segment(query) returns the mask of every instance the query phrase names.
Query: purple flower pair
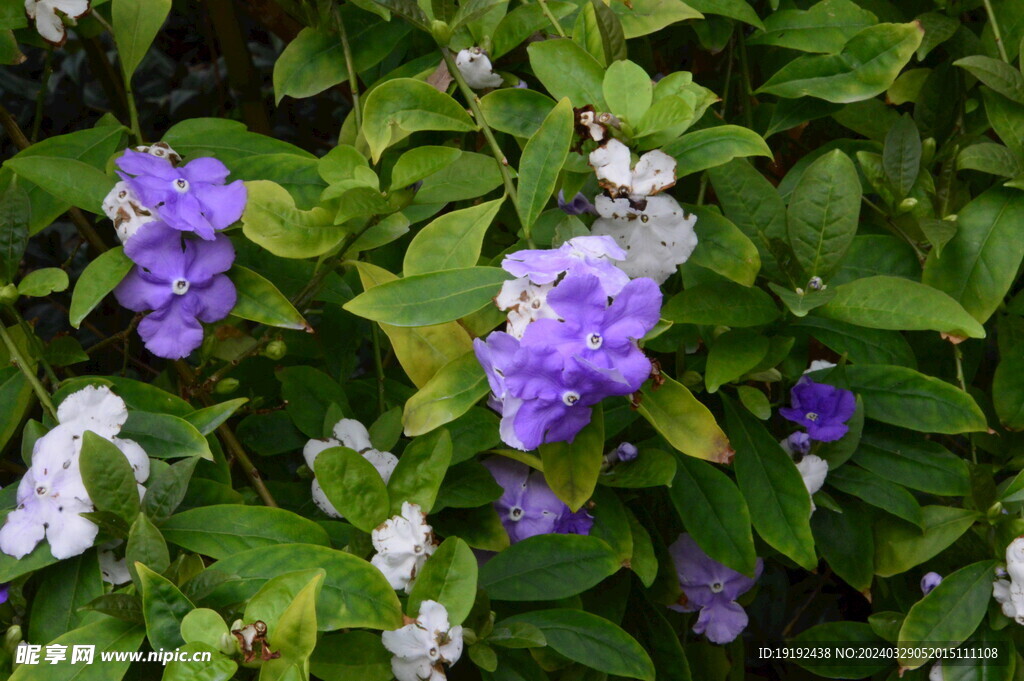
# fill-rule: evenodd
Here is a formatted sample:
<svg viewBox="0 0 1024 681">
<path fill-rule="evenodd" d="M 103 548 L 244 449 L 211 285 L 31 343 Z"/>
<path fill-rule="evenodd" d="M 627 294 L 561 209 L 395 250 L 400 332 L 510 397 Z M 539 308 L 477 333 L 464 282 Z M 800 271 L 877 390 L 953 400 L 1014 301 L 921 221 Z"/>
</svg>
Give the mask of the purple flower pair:
<svg viewBox="0 0 1024 681">
<path fill-rule="evenodd" d="M 735 600 L 752 588 L 763 570 L 763 561 L 758 557 L 753 578 L 744 575 L 710 558 L 689 534 L 682 534 L 668 549 L 674 561 L 684 598 L 681 603 L 669 607 L 682 612 L 700 612 L 692 631 L 698 634 L 705 634 L 710 641 L 717 644 L 725 644 L 734 640 L 748 625 L 748 617 L 744 609 Z"/>
<path fill-rule="evenodd" d="M 506 444 L 526 451 L 545 443 L 571 440 L 590 420 L 592 406 L 609 396 L 630 394 L 637 391 L 650 374 L 651 364 L 636 343 L 658 322 L 662 297 L 659 287 L 650 278 L 629 281 L 610 304 L 601 278 L 588 273 L 574 274 L 569 272 L 547 296 L 547 302 L 561 319 L 540 319 L 528 324 L 521 341 L 503 332 L 493 332 L 486 341 L 474 340 L 477 356 L 488 377 L 494 400 L 502 414 L 501 435 Z"/>
<path fill-rule="evenodd" d="M 494 505 L 512 543 L 537 535 L 553 533 L 566 534 L 589 534 L 594 520 L 583 508 L 574 513 L 557 497 L 547 484 L 542 473 L 531 469 L 525 464 L 502 457 L 494 457 L 484 462 L 504 492 Z"/>
<path fill-rule="evenodd" d="M 806 377 L 802 377 L 791 391 L 791 407 L 780 408 L 779 413 L 786 419 L 805 427 L 810 440 L 829 442 L 841 439 L 848 431 L 847 423 L 856 409 L 855 398 L 853 392 L 825 384 L 818 383 Z M 809 450 L 809 442 L 801 438 L 798 449 L 805 453 L 804 449 Z"/>
</svg>

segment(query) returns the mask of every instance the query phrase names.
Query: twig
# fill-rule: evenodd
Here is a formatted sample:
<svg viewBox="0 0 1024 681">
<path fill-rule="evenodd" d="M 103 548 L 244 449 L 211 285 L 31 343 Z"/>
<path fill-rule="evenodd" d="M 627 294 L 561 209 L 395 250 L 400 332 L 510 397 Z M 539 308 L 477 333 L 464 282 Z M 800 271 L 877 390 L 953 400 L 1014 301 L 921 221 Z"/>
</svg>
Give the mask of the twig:
<svg viewBox="0 0 1024 681">
<path fill-rule="evenodd" d="M 1003 42 L 999 25 L 997 18 L 990 0 L 983 0 L 988 18 L 993 30 L 993 36 L 1001 57 L 1003 61 L 1009 64 L 1010 60 Z"/>
<path fill-rule="evenodd" d="M 381 354 L 380 335 L 378 325 L 372 322 L 371 328 L 375 369 L 377 381 L 377 389 L 378 409 L 379 415 L 383 415 L 386 409 L 385 395 L 384 374 L 383 364 Z"/>
<path fill-rule="evenodd" d="M 44 63 L 43 72 L 40 84 L 40 88 L 36 98 L 35 107 L 35 111 L 30 139 L 33 143 L 38 140 L 48 87 L 49 81 L 51 77 L 53 69 L 53 59 L 54 51 L 52 47 L 48 47 Z"/>
<path fill-rule="evenodd" d="M 336 6 L 333 12 L 342 47 L 347 69 L 353 109 L 357 129 L 362 129 L 362 113 L 360 107 L 360 98 L 359 93 L 358 78 L 345 26 L 338 7 Z"/>
<path fill-rule="evenodd" d="M 264 503 L 269 507 L 278 508 L 278 504 L 266 486 L 259 471 L 248 456 L 243 447 L 232 430 L 225 423 L 216 429 L 219 435 L 232 456 L 240 462 L 251 484 Z"/>
<path fill-rule="evenodd" d="M 40 402 L 52 418 L 57 419 L 56 411 L 49 394 L 40 382 L 36 373 L 32 370 L 19 349 L 8 333 L 4 325 L 0 323 L 0 338 L 10 354 L 11 363 L 19 368 L 19 369 L 28 380 Z"/>
<path fill-rule="evenodd" d="M 965 394 L 969 394 L 968 392 L 963 369 L 962 352 L 958 344 L 952 343 L 954 354 L 956 369 L 957 380 L 960 388 Z M 977 464 L 977 456 L 976 447 L 973 439 L 968 433 L 967 437 L 970 444 L 970 452 L 973 464 Z"/>
<path fill-rule="evenodd" d="M 567 37 L 565 32 L 557 19 L 553 14 L 547 4 L 546 0 L 538 0 L 538 3 L 541 7 L 543 12 L 550 22 L 558 35 L 563 38 Z"/>
</svg>

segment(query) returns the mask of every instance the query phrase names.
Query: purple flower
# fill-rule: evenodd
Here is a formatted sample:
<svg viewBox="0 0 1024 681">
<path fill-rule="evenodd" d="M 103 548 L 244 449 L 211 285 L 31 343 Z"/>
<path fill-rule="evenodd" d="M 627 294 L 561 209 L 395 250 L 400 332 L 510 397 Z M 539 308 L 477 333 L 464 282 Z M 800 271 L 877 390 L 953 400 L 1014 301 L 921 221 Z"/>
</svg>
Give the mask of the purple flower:
<svg viewBox="0 0 1024 681">
<path fill-rule="evenodd" d="M 852 392 L 829 385 L 817 383 L 806 377 L 802 377 L 791 391 L 791 407 L 779 409 L 779 413 L 785 418 L 806 427 L 810 439 L 825 442 L 835 441 L 843 437 L 849 431 L 846 423 L 852 416 L 855 410 L 855 398 Z"/>
<path fill-rule="evenodd" d="M 797 454 L 801 455 L 805 455 L 809 453 L 811 448 L 811 438 L 807 433 L 799 431 L 793 433 L 780 443 L 787 452 L 791 455 Z"/>
<path fill-rule="evenodd" d="M 113 292 L 122 306 L 138 312 L 152 311 L 139 325 L 139 333 L 149 351 L 160 357 L 175 359 L 187 356 L 203 342 L 203 330 L 200 322 L 211 323 L 225 318 L 235 305 L 237 294 L 231 280 L 224 274 L 231 266 L 235 257 L 234 247 L 226 236 L 218 235 L 211 241 L 184 240 L 181 233 L 162 223 L 150 223 L 134 236 L 125 247 L 125 253 L 137 265 Z"/>
<path fill-rule="evenodd" d="M 194 232 L 205 240 L 213 240 L 215 231 L 229 226 L 241 217 L 247 198 L 246 186 L 241 180 L 225 185 L 230 170 L 215 158 L 198 158 L 181 167 L 175 167 L 170 160 L 126 149 L 124 153 L 117 161 L 120 175 L 145 205 L 155 210 L 160 218 L 168 225 L 179 231 Z"/>
<path fill-rule="evenodd" d="M 531 469 L 525 464 L 503 457 L 492 457 L 484 462 L 505 493 L 493 504 L 512 543 L 540 534 L 556 533 L 569 534 L 589 534 L 594 519 L 584 510 L 573 513 L 549 488 L 542 473 Z"/>
<path fill-rule="evenodd" d="M 474 350 L 478 360 L 485 371 L 491 390 L 490 406 L 502 415 L 500 434 L 502 441 L 510 446 L 524 450 L 528 449 L 520 440 L 515 432 L 515 417 L 523 401 L 509 393 L 505 381 L 505 372 L 512 364 L 520 347 L 519 341 L 507 333 L 496 331 L 489 335 L 486 341 L 478 338 L 474 340 Z"/>
<path fill-rule="evenodd" d="M 557 200 L 559 208 L 568 215 L 580 215 L 586 213 L 597 215 L 596 209 L 593 205 L 582 192 L 577 192 L 571 201 L 567 202 L 564 197 L 563 191 L 559 190 Z"/>
<path fill-rule="evenodd" d="M 609 307 L 600 279 L 589 274 L 570 274 L 547 295 L 547 302 L 564 321 L 545 319 L 536 320 L 527 327 L 522 340 L 523 347 L 554 346 L 565 358 L 578 357 L 599 368 L 616 371 L 630 388 L 629 392 L 636 392 L 650 375 L 651 363 L 636 344 L 659 320 L 662 298 L 658 285 L 651 279 L 643 278 L 630 281 L 621 291 Z"/>
<path fill-rule="evenodd" d="M 528 277 L 534 284 L 546 284 L 556 281 L 563 273 L 574 274 L 589 274 L 598 277 L 607 296 L 616 296 L 629 281 L 629 277 L 611 261 L 625 259 L 627 254 L 609 236 L 581 236 L 568 240 L 557 249 L 523 250 L 512 253 L 503 260 L 502 267 L 516 277 Z"/>
<path fill-rule="evenodd" d="M 635 460 L 638 457 L 639 451 L 637 447 L 631 443 L 623 442 L 612 452 L 619 462 L 627 462 Z"/>
<path fill-rule="evenodd" d="M 9 597 L 9 591 L 10 583 L 5 583 L 0 586 L 0 604 L 8 602 Z"/>
<path fill-rule="evenodd" d="M 920 584 L 921 591 L 925 596 L 929 593 L 942 582 L 943 578 L 942 576 L 935 572 L 927 572 L 922 578 Z"/>
<path fill-rule="evenodd" d="M 723 644 L 733 641 L 747 625 L 748 617 L 743 608 L 736 602 L 737 598 L 751 589 L 762 572 L 763 564 L 761 558 L 757 559 L 754 577 L 750 578 L 711 559 L 688 534 L 683 534 L 668 548 L 675 565 L 686 602 L 669 607 L 684 612 L 701 611 L 692 630 L 698 634 L 705 634 L 712 643 Z"/>
</svg>

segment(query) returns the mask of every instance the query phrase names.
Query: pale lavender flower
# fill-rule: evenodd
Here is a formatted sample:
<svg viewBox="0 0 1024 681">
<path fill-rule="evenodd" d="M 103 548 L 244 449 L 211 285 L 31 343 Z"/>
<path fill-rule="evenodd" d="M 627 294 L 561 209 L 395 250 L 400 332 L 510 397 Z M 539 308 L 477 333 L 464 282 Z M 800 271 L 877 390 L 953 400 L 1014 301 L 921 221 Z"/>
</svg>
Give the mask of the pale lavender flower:
<svg viewBox="0 0 1024 681">
<path fill-rule="evenodd" d="M 562 190 L 558 191 L 557 202 L 560 209 L 565 213 L 569 215 L 579 215 L 587 213 L 597 215 L 596 209 L 593 205 L 582 192 L 577 192 L 571 201 L 566 201 Z"/>
<path fill-rule="evenodd" d="M 554 493 L 547 484 L 541 472 L 533 470 L 525 464 L 503 457 L 493 457 L 484 462 L 504 492 L 494 505 L 512 543 L 541 534 L 555 533 L 568 534 L 589 534 L 594 519 L 584 510 L 573 513 Z"/>
<path fill-rule="evenodd" d="M 634 444 L 627 442 L 623 442 L 614 450 L 614 454 L 619 462 L 629 462 L 638 458 L 639 452 L 638 448 Z"/>
<path fill-rule="evenodd" d="M 852 416 L 856 407 L 854 394 L 850 391 L 825 384 L 817 383 L 805 376 L 800 379 L 791 391 L 791 407 L 780 408 L 779 413 L 786 419 L 804 426 L 811 440 L 827 442 L 838 440 L 848 432 L 847 422 Z"/>
<path fill-rule="evenodd" d="M 554 282 L 563 274 L 589 274 L 598 278 L 606 296 L 616 296 L 629 281 L 629 277 L 612 262 L 626 258 L 626 252 L 619 247 L 610 236 L 581 236 L 568 240 L 557 249 L 521 250 L 506 256 L 502 263 L 504 269 L 517 277 L 528 277 L 534 284 L 546 284 Z"/>
<path fill-rule="evenodd" d="M 927 572 L 922 578 L 920 582 L 920 587 L 923 594 L 926 595 L 929 593 L 942 582 L 943 578 L 942 576 L 935 572 Z"/>
</svg>

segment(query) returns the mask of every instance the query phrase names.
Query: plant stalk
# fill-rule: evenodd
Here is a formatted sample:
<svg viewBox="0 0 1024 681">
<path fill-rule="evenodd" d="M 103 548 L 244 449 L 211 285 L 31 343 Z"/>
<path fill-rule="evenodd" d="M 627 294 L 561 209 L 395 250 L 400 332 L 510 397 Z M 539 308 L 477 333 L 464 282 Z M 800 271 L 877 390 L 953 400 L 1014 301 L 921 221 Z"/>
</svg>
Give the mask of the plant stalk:
<svg viewBox="0 0 1024 681">
<path fill-rule="evenodd" d="M 10 354 L 10 360 L 13 365 L 17 366 L 29 382 L 40 402 L 44 408 L 55 421 L 57 418 L 56 410 L 49 394 L 39 380 L 35 372 L 31 370 L 30 365 L 25 359 L 20 350 L 9 335 L 5 326 L 0 322 L 0 338 Z"/>
</svg>

